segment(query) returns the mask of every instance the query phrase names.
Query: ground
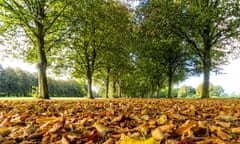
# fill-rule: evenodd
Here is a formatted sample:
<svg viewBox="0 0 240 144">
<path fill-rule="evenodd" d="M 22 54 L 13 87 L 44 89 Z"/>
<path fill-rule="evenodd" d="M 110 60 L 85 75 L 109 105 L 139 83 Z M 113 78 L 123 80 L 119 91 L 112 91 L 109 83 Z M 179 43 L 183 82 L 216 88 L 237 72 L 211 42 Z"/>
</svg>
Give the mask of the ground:
<svg viewBox="0 0 240 144">
<path fill-rule="evenodd" d="M 240 99 L 111 99 L 81 100 L 77 99 L 43 100 L 6 100 L 0 100 L 0 143 L 5 144 L 13 143 L 32 144 L 36 143 L 69 144 L 73 143 L 86 144 L 96 144 L 100 143 L 109 144 L 152 144 L 156 143 L 171 144 L 190 144 L 194 143 L 201 144 L 234 144 L 240 143 Z"/>
</svg>

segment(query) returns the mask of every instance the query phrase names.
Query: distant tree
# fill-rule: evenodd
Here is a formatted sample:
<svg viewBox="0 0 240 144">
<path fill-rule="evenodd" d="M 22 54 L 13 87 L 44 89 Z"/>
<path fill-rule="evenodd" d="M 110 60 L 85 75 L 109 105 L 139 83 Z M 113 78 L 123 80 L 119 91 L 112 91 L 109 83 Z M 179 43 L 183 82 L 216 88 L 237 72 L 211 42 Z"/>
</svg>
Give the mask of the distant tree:
<svg viewBox="0 0 240 144">
<path fill-rule="evenodd" d="M 153 75 L 155 83 L 156 87 L 158 82 L 155 79 L 161 79 L 155 76 L 162 77 L 159 73 L 163 73 L 167 80 L 168 86 L 168 98 L 172 97 L 172 89 L 174 82 L 177 82 L 185 78 L 188 73 L 192 67 L 188 67 L 192 62 L 193 56 L 191 50 L 186 48 L 187 46 L 182 38 L 177 37 L 166 27 L 164 21 L 163 23 L 164 16 L 159 14 L 159 10 L 154 6 L 159 5 L 160 1 L 152 1 L 150 0 L 140 5 L 138 10 L 137 8 L 137 18 L 136 25 L 138 26 L 139 38 L 139 43 L 138 47 L 139 55 L 139 59 L 143 59 L 148 67 L 152 67 L 152 69 L 148 69 L 148 73 Z"/>
<path fill-rule="evenodd" d="M 225 96 L 225 94 L 224 90 L 222 86 L 216 85 L 217 86 L 213 86 L 210 90 L 210 94 L 209 92 L 210 97 L 220 97 Z"/>
<path fill-rule="evenodd" d="M 225 95 L 225 93 L 223 87 L 222 87 L 218 85 L 216 86 L 210 83 L 209 87 L 209 91 L 210 97 L 220 97 Z M 202 93 L 202 88 L 203 84 L 200 84 L 196 89 L 196 93 L 195 97 L 200 98 Z"/>
<path fill-rule="evenodd" d="M 178 92 L 178 97 L 180 98 L 193 97 L 195 94 L 195 88 L 191 86 L 182 85 L 179 89 Z"/>
<path fill-rule="evenodd" d="M 107 91 L 108 91 L 110 75 L 113 70 L 114 65 L 121 63 L 125 60 L 120 59 L 125 56 L 122 51 L 125 46 L 126 46 L 125 37 L 126 32 L 124 32 L 127 28 L 125 23 L 127 18 L 126 14 L 126 7 L 117 1 L 107 1 L 99 0 L 93 1 L 85 0 L 80 3 L 74 1 L 71 4 L 71 13 L 69 16 L 70 25 L 73 32 L 69 35 L 69 40 L 72 44 L 68 47 L 71 47 L 65 51 L 64 56 L 67 57 L 63 63 L 67 63 L 71 67 L 72 73 L 76 78 L 83 78 L 87 80 L 88 84 L 88 98 L 94 98 L 92 92 L 92 88 L 93 78 L 100 69 L 104 68 L 104 72 L 106 85 L 106 96 L 108 96 Z"/>
</svg>

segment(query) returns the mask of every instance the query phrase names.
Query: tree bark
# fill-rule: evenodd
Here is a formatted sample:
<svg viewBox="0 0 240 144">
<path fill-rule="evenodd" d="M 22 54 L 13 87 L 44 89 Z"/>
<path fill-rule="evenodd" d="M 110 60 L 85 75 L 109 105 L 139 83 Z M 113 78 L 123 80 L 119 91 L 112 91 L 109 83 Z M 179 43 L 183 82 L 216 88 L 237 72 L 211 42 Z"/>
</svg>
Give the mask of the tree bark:
<svg viewBox="0 0 240 144">
<path fill-rule="evenodd" d="M 108 66 L 107 71 L 106 82 L 105 95 L 106 98 L 109 98 L 108 93 L 109 95 L 109 78 L 110 72 L 110 68 Z"/>
<path fill-rule="evenodd" d="M 205 26 L 205 30 L 204 28 L 203 33 L 204 48 L 203 55 L 203 67 L 204 71 L 203 78 L 203 86 L 201 98 L 209 98 L 209 83 L 211 67 L 211 56 L 210 51 L 211 53 L 211 48 L 210 35 L 209 37 L 210 33 L 210 26 L 208 24 Z"/>
<path fill-rule="evenodd" d="M 112 87 L 113 89 L 113 97 L 116 97 L 116 80 L 114 80 L 113 83 Z"/>
<path fill-rule="evenodd" d="M 210 50 L 206 49 L 204 52 L 204 56 L 203 65 L 204 68 L 203 81 L 202 93 L 201 98 L 209 98 L 209 85 L 210 75 L 211 63 Z"/>
<path fill-rule="evenodd" d="M 44 29 L 43 25 L 39 23 L 37 23 L 38 31 L 37 51 L 38 57 L 38 78 L 39 94 L 39 98 L 48 99 L 49 99 L 48 89 L 47 78 L 46 70 L 47 66 L 47 60 L 44 47 Z"/>
<path fill-rule="evenodd" d="M 88 77 L 88 93 L 87 97 L 91 99 L 95 99 L 94 98 L 92 91 L 92 77 L 90 77 L 92 76 Z"/>
<path fill-rule="evenodd" d="M 169 75 L 168 82 L 168 94 L 167 98 L 172 98 L 172 75 Z"/>
<path fill-rule="evenodd" d="M 121 87 L 123 87 L 121 85 L 122 81 L 120 79 L 118 82 L 118 97 L 121 98 L 122 96 L 122 91 Z"/>
</svg>

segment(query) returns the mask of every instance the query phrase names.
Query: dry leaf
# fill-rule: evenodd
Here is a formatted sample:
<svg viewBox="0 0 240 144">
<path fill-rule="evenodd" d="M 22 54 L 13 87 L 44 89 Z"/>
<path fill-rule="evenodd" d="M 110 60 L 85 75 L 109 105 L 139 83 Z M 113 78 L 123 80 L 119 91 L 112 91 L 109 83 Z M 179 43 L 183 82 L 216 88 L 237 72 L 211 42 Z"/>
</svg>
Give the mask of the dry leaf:
<svg viewBox="0 0 240 144">
<path fill-rule="evenodd" d="M 102 124 L 98 122 L 97 122 L 92 126 L 95 127 L 97 131 L 101 136 L 105 136 L 107 133 L 111 131 L 110 128 L 109 128 Z"/>
<path fill-rule="evenodd" d="M 229 128 L 231 125 L 231 123 L 230 122 L 216 121 L 216 125 L 217 124 L 225 128 Z"/>
<path fill-rule="evenodd" d="M 162 125 L 166 123 L 167 121 L 167 115 L 161 115 L 157 120 L 158 125 Z"/>
<path fill-rule="evenodd" d="M 240 127 L 236 127 L 238 128 L 231 128 L 231 132 L 234 133 L 239 133 L 240 135 Z"/>
<path fill-rule="evenodd" d="M 179 134 L 183 134 L 188 131 L 192 128 L 196 126 L 196 122 L 192 120 L 187 120 L 185 123 L 178 128 L 177 127 L 176 133 Z"/>
<path fill-rule="evenodd" d="M 226 140 L 230 140 L 231 138 L 231 136 L 219 129 L 218 128 L 217 134 L 221 139 Z"/>
<path fill-rule="evenodd" d="M 67 137 L 66 135 L 63 135 L 61 140 L 61 144 L 70 144 L 70 142 Z"/>
<path fill-rule="evenodd" d="M 155 144 L 155 142 L 154 138 L 150 138 L 145 140 L 140 140 L 131 138 L 127 136 L 123 136 L 122 139 L 121 144 Z"/>
<path fill-rule="evenodd" d="M 111 122 L 112 123 L 116 122 L 120 122 L 123 118 L 124 116 L 123 115 L 119 115 L 119 116 L 114 118 Z"/>
<path fill-rule="evenodd" d="M 6 136 L 11 132 L 9 128 L 5 127 L 0 127 L 0 138 L 1 136 L 4 137 Z"/>
<path fill-rule="evenodd" d="M 162 141 L 164 138 L 164 134 L 159 130 L 161 129 L 158 128 L 154 129 L 151 133 L 153 138 L 158 141 Z"/>
</svg>

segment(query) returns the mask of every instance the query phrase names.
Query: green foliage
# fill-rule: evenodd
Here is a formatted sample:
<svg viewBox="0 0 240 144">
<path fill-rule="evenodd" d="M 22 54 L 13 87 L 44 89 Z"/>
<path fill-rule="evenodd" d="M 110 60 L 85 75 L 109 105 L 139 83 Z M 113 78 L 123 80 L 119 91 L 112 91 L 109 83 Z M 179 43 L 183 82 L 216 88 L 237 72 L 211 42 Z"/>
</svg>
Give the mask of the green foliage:
<svg viewBox="0 0 240 144">
<path fill-rule="evenodd" d="M 182 85 L 179 89 L 178 92 L 178 97 L 181 98 L 185 98 L 189 97 L 190 98 L 194 96 L 195 94 L 195 88 L 194 88 L 191 86 Z"/>
<path fill-rule="evenodd" d="M 221 97 L 226 96 L 226 95 L 223 88 L 222 87 L 218 85 L 214 85 L 210 83 L 209 87 L 209 91 L 210 97 Z M 200 84 L 196 89 L 196 93 L 195 97 L 199 98 L 200 97 L 201 97 L 202 92 L 202 88 L 203 84 Z"/>
<path fill-rule="evenodd" d="M 38 87 L 36 86 L 32 86 L 32 89 L 31 96 L 35 98 L 38 98 L 39 94 L 38 95 L 39 91 L 38 93 Z"/>
<path fill-rule="evenodd" d="M 143 42 L 143 47 L 158 46 L 161 40 L 165 40 L 167 35 L 169 38 L 173 37 L 173 42 L 179 39 L 187 46 L 183 50 L 191 51 L 190 54 L 194 56 L 188 60 L 195 62 L 190 66 L 196 69 L 196 72 L 204 72 L 204 83 L 202 97 L 209 97 L 208 88 L 210 71 L 218 70 L 217 66 L 226 62 L 226 57 L 231 53 L 233 53 L 236 46 L 233 44 L 239 36 L 239 3 L 238 1 L 233 1 L 229 2 L 228 0 L 205 1 L 179 0 L 178 2 L 172 1 L 161 1 L 149 0 L 141 3 L 138 11 L 139 15 L 137 19 L 138 24 L 144 26 L 144 29 L 140 29 L 140 32 L 143 32 L 145 36 L 147 36 Z M 176 53 L 173 51 L 169 53 L 165 52 L 166 57 Z M 164 47 L 171 47 L 169 43 L 165 43 Z M 166 35 L 159 35 L 165 31 Z M 173 46 L 178 46 L 176 42 Z M 158 54 L 155 50 L 153 54 Z M 171 65 L 163 64 L 166 66 L 172 66 Z M 157 37 L 159 39 L 154 41 Z M 231 50 L 229 47 L 231 44 Z"/>
<path fill-rule="evenodd" d="M 1 71 L 0 76 L 0 96 L 4 96 L 8 97 L 12 96 L 23 97 L 30 97 L 30 96 L 34 97 L 39 98 L 38 93 L 39 93 L 37 81 L 36 73 L 32 74 L 33 73 L 26 72 L 18 68 L 16 69 L 8 68 L 4 69 L 2 68 L 1 70 L 1 64 L 0 66 Z M 75 81 L 77 80 L 55 80 L 50 78 L 48 79 L 49 83 L 49 92 L 50 96 L 55 97 L 82 97 L 86 95 L 86 91 L 84 88 L 85 84 Z"/>
</svg>

